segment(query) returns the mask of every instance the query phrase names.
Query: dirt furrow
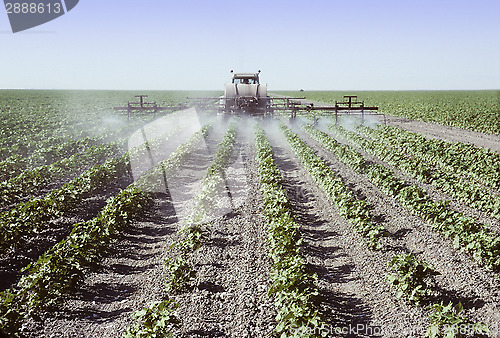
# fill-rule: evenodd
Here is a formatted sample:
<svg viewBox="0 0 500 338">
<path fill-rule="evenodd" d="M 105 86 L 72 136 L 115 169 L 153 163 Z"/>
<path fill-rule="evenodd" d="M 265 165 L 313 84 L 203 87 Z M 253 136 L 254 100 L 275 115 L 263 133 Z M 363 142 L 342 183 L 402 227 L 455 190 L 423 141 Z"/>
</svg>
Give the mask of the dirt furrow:
<svg viewBox="0 0 500 338">
<path fill-rule="evenodd" d="M 270 337 L 276 324 L 274 302 L 267 294 L 270 281 L 269 274 L 271 263 L 266 247 L 267 225 L 261 211 L 262 205 L 252 133 L 241 133 L 237 140 L 241 151 L 240 166 L 233 166 L 225 172 L 232 211 L 211 220 L 205 225 L 209 231 L 209 240 L 190 257 L 195 263 L 197 275 L 189 292 L 174 294 L 166 291 L 164 261 L 168 257 L 175 257 L 175 251 L 168 248 L 181 237 L 177 233 L 193 205 L 193 198 L 201 187 L 200 183 L 225 129 L 219 127 L 206 141 L 206 147 L 194 152 L 175 177 L 168 180 L 169 191 L 156 193 L 154 205 L 113 243 L 99 265 L 88 270 L 85 278 L 75 292 L 67 294 L 62 307 L 43 315 L 42 321 L 28 321 L 22 334 L 27 337 L 120 337 L 133 322 L 132 313 L 167 297 L 173 298 L 181 306 L 174 312 L 182 324 L 174 333 L 180 337 Z M 320 292 L 320 310 L 329 323 L 327 329 L 331 336 L 388 337 L 424 337 L 429 324 L 426 311 L 396 298 L 385 278 L 388 271 L 388 263 L 395 254 L 412 252 L 420 259 L 432 264 L 440 274 L 434 291 L 442 295 L 444 301 L 463 302 L 466 316 L 472 320 L 485 322 L 493 332 L 498 332 L 500 320 L 500 277 L 481 267 L 469 256 L 454 249 L 452 242 L 433 230 L 394 199 L 384 194 L 363 175 L 354 172 L 299 129 L 294 130 L 324 158 L 360 199 L 366 199 L 374 208 L 371 213 L 390 233 L 381 240 L 385 248 L 380 251 L 370 250 L 314 182 L 281 135 L 280 131 L 268 125 L 267 135 L 275 152 L 276 161 L 285 179 L 285 186 L 304 238 L 302 252 L 312 270 L 317 273 Z M 440 199 L 442 194 L 434 187 L 422 185 L 433 198 Z M 452 207 L 481 217 L 453 201 Z M 421 184 L 398 172 L 399 176 L 414 184 Z M 367 157 L 374 162 L 381 162 L 373 157 Z"/>
<path fill-rule="evenodd" d="M 274 321 L 275 313 L 272 299 L 268 297 L 270 261 L 267 255 L 266 240 L 266 222 L 260 211 L 262 202 L 259 192 L 257 170 L 254 158 L 255 152 L 253 147 L 245 147 L 244 156 L 246 164 L 242 179 L 248 183 L 248 195 L 243 205 L 236 205 L 233 212 L 212 221 L 207 225 L 211 235 L 209 241 L 193 255 L 196 263 L 197 276 L 195 283 L 196 287 L 190 292 L 177 295 L 176 299 L 181 306 L 178 311 L 180 318 L 188 318 L 177 333 L 180 337 L 269 337 L 275 325 Z M 251 139 L 244 141 L 251 144 Z"/>
<path fill-rule="evenodd" d="M 107 199 L 115 195 L 122 189 L 132 183 L 132 176 L 128 174 L 117 180 L 92 196 L 84 198 L 78 206 L 67 212 L 62 216 L 49 221 L 44 228 L 36 232 L 32 232 L 31 237 L 24 236 L 16 245 L 16 249 L 0 254 L 0 292 L 15 284 L 23 274 L 19 271 L 30 263 L 37 260 L 39 256 L 68 235 L 72 231 L 72 227 L 75 223 L 85 221 L 97 216 L 99 212 L 105 205 Z"/>
</svg>

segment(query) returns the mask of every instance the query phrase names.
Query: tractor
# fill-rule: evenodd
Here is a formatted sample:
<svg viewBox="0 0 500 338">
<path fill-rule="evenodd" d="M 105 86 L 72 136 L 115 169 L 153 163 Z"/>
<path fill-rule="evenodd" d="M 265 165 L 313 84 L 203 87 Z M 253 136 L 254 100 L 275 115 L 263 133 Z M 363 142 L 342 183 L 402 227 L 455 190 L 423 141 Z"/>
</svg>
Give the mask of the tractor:
<svg viewBox="0 0 500 338">
<path fill-rule="evenodd" d="M 271 100 L 267 93 L 267 84 L 261 84 L 259 78 L 260 70 L 256 73 L 234 73 L 231 69 L 232 79 L 231 83 L 225 85 L 225 89 L 224 96 L 220 96 L 220 110 L 225 113 L 234 114 L 240 114 L 257 116 L 272 112 L 270 104 Z"/>
</svg>

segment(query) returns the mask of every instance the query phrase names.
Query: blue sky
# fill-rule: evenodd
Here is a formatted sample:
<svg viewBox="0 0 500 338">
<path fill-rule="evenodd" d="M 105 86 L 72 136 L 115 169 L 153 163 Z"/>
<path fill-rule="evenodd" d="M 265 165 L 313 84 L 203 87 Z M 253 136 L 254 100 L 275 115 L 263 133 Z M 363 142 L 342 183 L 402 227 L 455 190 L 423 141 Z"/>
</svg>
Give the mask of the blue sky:
<svg viewBox="0 0 500 338">
<path fill-rule="evenodd" d="M 270 90 L 351 90 L 500 89 L 500 1 L 495 0 L 424 0 L 414 1 L 370 0 L 248 1 L 226 0 L 203 1 L 199 0 L 172 1 L 148 0 L 135 1 L 125 0 L 82 0 L 74 9 L 58 19 L 24 32 L 12 34 L 6 12 L 0 10 L 0 88 L 81 89 L 130 89 L 169 90 L 222 89 L 229 78 L 229 71 L 262 71 L 262 80 L 268 84 Z"/>
</svg>

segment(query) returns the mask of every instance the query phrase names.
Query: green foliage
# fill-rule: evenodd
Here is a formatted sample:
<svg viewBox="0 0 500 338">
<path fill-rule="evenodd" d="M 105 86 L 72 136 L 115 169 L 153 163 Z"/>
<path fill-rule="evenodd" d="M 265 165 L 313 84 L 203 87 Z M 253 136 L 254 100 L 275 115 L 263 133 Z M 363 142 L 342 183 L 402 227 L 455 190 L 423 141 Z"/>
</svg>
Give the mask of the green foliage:
<svg viewBox="0 0 500 338">
<path fill-rule="evenodd" d="M 188 256 L 183 254 L 173 259 L 169 257 L 165 261 L 165 262 L 169 276 L 166 281 L 166 286 L 168 290 L 176 292 L 185 291 L 189 290 L 191 287 L 191 282 L 195 279 L 196 275 L 196 271 L 193 266 L 188 260 Z"/>
<path fill-rule="evenodd" d="M 76 207 L 85 198 L 92 195 L 106 187 L 112 182 L 128 173 L 130 164 L 130 158 L 143 156 L 143 148 L 133 148 L 121 156 L 106 160 L 103 164 L 95 166 L 85 171 L 81 175 L 57 189 L 52 190 L 47 196 L 41 199 L 35 199 L 19 204 L 13 209 L 0 215 L 0 249 L 5 250 L 14 245 L 22 245 L 22 238 L 46 226 L 47 222 Z M 178 155 L 187 152 L 185 144 L 168 159 L 162 162 L 142 177 L 137 184 L 145 191 L 152 186 L 142 182 L 151 181 L 153 177 L 159 177 L 158 172 L 160 170 L 167 175 L 176 170 L 182 158 Z M 25 173 L 21 174 L 16 180 L 29 183 L 20 186 L 12 180 L 5 182 L 10 187 L 17 187 L 0 193 L 19 197 L 18 189 L 30 190 L 29 186 L 38 189 L 49 182 L 43 175 L 47 174 L 50 178 L 50 167 L 44 167 L 48 170 L 36 172 L 37 180 L 32 177 L 25 177 Z M 206 131 L 205 129 L 192 138 L 197 142 Z M 191 148 L 192 142 L 186 147 Z"/>
<path fill-rule="evenodd" d="M 72 209 L 80 203 L 84 198 L 93 194 L 128 172 L 128 153 L 120 157 L 108 160 L 104 164 L 96 166 L 86 171 L 78 177 L 60 188 L 52 190 L 44 199 L 33 199 L 27 202 L 21 203 L 15 208 L 8 211 L 0 215 L 0 249 L 4 250 L 19 242 L 22 237 L 31 234 L 32 231 L 40 229 L 50 220 L 54 219 L 62 213 Z"/>
<path fill-rule="evenodd" d="M 237 127 L 236 123 L 232 123 L 229 127 L 223 139 L 219 144 L 217 148 L 217 151 L 211 164 L 206 173 L 205 180 L 209 179 L 212 177 L 220 175 L 223 169 L 228 165 L 231 158 L 233 154 L 233 149 L 235 144 L 236 138 L 236 133 Z"/>
<path fill-rule="evenodd" d="M 19 155 L 26 159 L 27 166 L 25 169 L 30 170 L 37 166 L 44 164 L 49 164 L 62 156 L 67 157 L 77 152 L 83 153 L 89 139 L 96 140 L 99 145 L 124 136 L 134 129 L 158 117 L 153 115 L 145 116 L 136 116 L 132 114 L 129 119 L 120 113 L 111 111 L 109 107 L 121 105 L 135 95 L 133 92 L 85 91 L 6 90 L 0 90 L 0 117 L 2 121 L 0 128 L 0 162 L 11 156 Z M 177 104 L 185 101 L 186 92 L 165 92 L 155 93 L 150 97 L 158 102 L 165 101 Z"/>
<path fill-rule="evenodd" d="M 0 293 L 0 336 L 5 337 L 11 336 L 15 337 L 19 337 L 19 331 L 22 325 L 22 321 L 23 317 L 20 311 L 20 301 L 16 298 L 16 294 L 12 290 L 8 289 Z"/>
<path fill-rule="evenodd" d="M 172 328 L 177 326 L 181 323 L 173 313 L 179 305 L 171 300 L 168 299 L 160 302 L 156 302 L 150 306 L 134 313 L 133 316 L 137 322 L 131 327 L 130 327 L 122 337 L 125 338 L 143 338 L 156 337 L 160 338 L 175 337 L 171 332 Z"/>
<path fill-rule="evenodd" d="M 12 177 L 18 175 L 26 169 L 28 160 L 19 154 L 15 154 L 11 156 L 0 162 L 0 182 L 6 181 Z"/>
<path fill-rule="evenodd" d="M 417 304 L 421 304 L 431 300 L 431 290 L 428 284 L 434 282 L 433 277 L 438 274 L 431 265 L 416 259 L 413 254 L 401 254 L 393 257 L 389 264 L 390 270 L 396 272 L 388 274 L 386 278 L 389 282 L 397 291 L 397 298 L 403 297 L 409 301 Z M 432 338 L 440 337 L 453 338 L 475 336 L 489 331 L 484 323 L 471 323 L 462 315 L 463 309 L 461 302 L 454 306 L 452 302 L 445 306 L 442 301 L 431 305 L 425 308 L 430 311 L 429 317 L 431 324 L 428 331 L 428 336 Z"/>
<path fill-rule="evenodd" d="M 427 307 L 431 312 L 429 316 L 431 323 L 428 334 L 430 338 L 442 337 L 449 338 L 457 338 L 471 336 L 475 336 L 479 334 L 488 333 L 488 330 L 486 325 L 480 322 L 472 323 L 462 316 L 463 308 L 460 302 L 454 306 L 452 302 L 445 306 L 443 302 Z"/>
<path fill-rule="evenodd" d="M 188 255 L 196 251 L 208 240 L 209 236 L 208 229 L 204 228 L 198 224 L 193 224 L 188 227 L 186 227 L 180 230 L 180 233 L 184 236 L 182 241 L 177 244 L 177 247 L 183 255 Z"/>
<path fill-rule="evenodd" d="M 190 223 L 194 224 L 202 222 L 210 218 L 218 208 L 217 191 L 225 191 L 225 168 L 230 164 L 234 154 L 234 149 L 236 138 L 237 125 L 235 123 L 231 123 L 222 140 L 217 147 L 217 151 L 203 179 L 201 192 L 195 198 L 195 208 L 192 213 Z"/>
<path fill-rule="evenodd" d="M 275 306 L 278 312 L 276 317 L 277 325 L 274 332 L 281 337 L 315 337 L 315 329 L 322 326 L 323 322 L 314 304 L 314 300 L 318 297 L 318 291 L 315 285 L 316 275 L 310 273 L 299 251 L 302 240 L 298 224 L 294 221 L 291 210 L 291 205 L 282 186 L 282 178 L 279 170 L 273 159 L 273 152 L 264 132 L 260 127 L 256 127 L 255 140 L 257 150 L 256 155 L 259 171 L 259 175 L 263 197 L 263 210 L 268 220 L 268 244 L 269 254 L 273 261 L 273 265 L 270 274 L 272 282 L 268 295 L 275 295 Z"/>
<path fill-rule="evenodd" d="M 432 277 L 438 274 L 431 265 L 425 262 L 419 261 L 415 258 L 413 254 L 400 254 L 393 257 L 389 265 L 391 271 L 395 271 L 397 273 L 388 274 L 387 279 L 392 286 L 397 290 L 397 297 L 399 298 L 404 297 L 411 302 L 419 303 L 426 300 L 431 293 L 427 282 L 432 279 Z"/>
<path fill-rule="evenodd" d="M 140 213 L 150 202 L 150 197 L 133 186 L 131 186 L 108 200 L 106 205 L 96 218 L 80 223 L 75 224 L 71 234 L 38 258 L 36 262 L 30 264 L 23 269 L 25 273 L 13 289 L 2 295 L 1 304 L 13 303 L 12 294 L 19 303 L 19 312 L 24 315 L 31 315 L 43 309 L 49 308 L 58 302 L 63 292 L 73 288 L 83 276 L 83 268 L 95 261 L 99 253 L 106 245 L 118 230 L 128 225 L 134 217 Z"/>
<path fill-rule="evenodd" d="M 196 147 L 201 140 L 208 134 L 211 128 L 209 125 L 205 125 L 200 131 L 196 132 L 184 143 L 178 146 L 176 150 L 166 159 L 158 163 L 146 173 L 142 175 L 136 183 L 136 186 L 145 191 L 157 191 L 158 187 L 163 187 L 164 183 L 163 178 L 171 175 L 176 172 L 187 157 Z M 133 156 L 142 156 L 142 154 L 134 154 Z M 175 135 L 174 131 L 169 137 Z"/>
<path fill-rule="evenodd" d="M 319 142 L 327 149 L 336 155 L 342 162 L 347 164 L 353 169 L 358 172 L 363 173 L 365 170 L 366 162 L 362 155 L 350 146 L 341 144 L 334 139 L 329 135 L 315 128 L 311 124 L 307 124 L 302 127 L 308 134 Z"/>
<path fill-rule="evenodd" d="M 175 247 L 180 251 L 180 255 L 173 259 L 170 257 L 165 260 L 165 264 L 169 273 L 169 277 L 166 280 L 167 289 L 175 292 L 186 291 L 191 288 L 191 282 L 196 278 L 196 271 L 193 265 L 189 260 L 190 255 L 200 248 L 208 239 L 207 230 L 196 224 L 194 224 L 181 230 L 180 232 L 183 236 L 183 240 L 180 241 L 171 246 Z"/>
<path fill-rule="evenodd" d="M 405 130 L 401 128 L 390 126 L 380 126 L 376 128 L 358 127 L 363 134 L 394 148 L 398 148 L 406 153 L 425 161 L 430 164 L 437 166 L 450 172 L 456 172 L 472 178 L 478 182 L 494 188 L 500 188 L 500 168 L 498 164 L 500 161 L 500 155 L 489 149 L 459 142 L 449 142 L 444 140 L 426 137 L 423 135 Z"/>
</svg>

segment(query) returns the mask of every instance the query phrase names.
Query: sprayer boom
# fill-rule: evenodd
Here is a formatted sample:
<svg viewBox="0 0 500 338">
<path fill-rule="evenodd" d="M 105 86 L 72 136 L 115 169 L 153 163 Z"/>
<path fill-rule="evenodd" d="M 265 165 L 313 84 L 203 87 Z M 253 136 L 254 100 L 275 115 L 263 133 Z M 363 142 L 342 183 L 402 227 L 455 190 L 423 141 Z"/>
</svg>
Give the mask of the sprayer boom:
<svg viewBox="0 0 500 338">
<path fill-rule="evenodd" d="M 231 70 L 232 76 L 231 82 L 225 85 L 224 95 L 217 97 L 187 97 L 188 102 L 200 110 L 228 115 L 271 116 L 277 114 L 285 114 L 294 119 L 298 114 L 310 114 L 316 117 L 322 115 L 330 116 L 334 115 L 337 122 L 339 115 L 360 115 L 363 121 L 366 115 L 382 115 L 385 121 L 385 115 L 378 112 L 378 107 L 365 105 L 363 101 L 358 101 L 357 95 L 345 95 L 343 101 L 335 101 L 335 105 L 328 105 L 308 100 L 304 97 L 292 97 L 268 94 L 267 85 L 260 82 L 260 70 L 256 73 L 235 73 Z M 132 113 L 137 114 L 144 114 L 178 110 L 186 108 L 185 104 L 174 106 L 160 106 L 155 102 L 146 102 L 147 95 L 136 95 L 140 102 L 128 102 L 127 107 L 115 107 L 114 109 L 120 111 L 126 111 L 129 117 Z"/>
</svg>

